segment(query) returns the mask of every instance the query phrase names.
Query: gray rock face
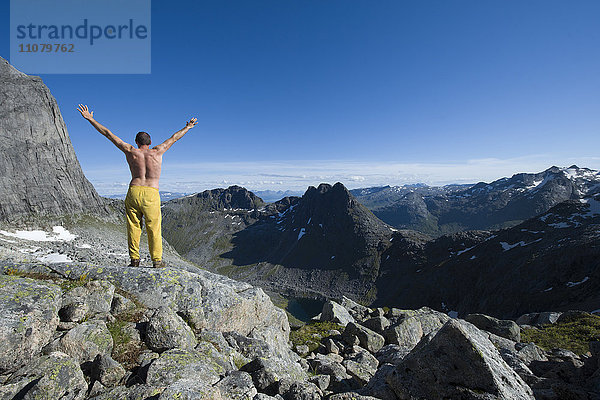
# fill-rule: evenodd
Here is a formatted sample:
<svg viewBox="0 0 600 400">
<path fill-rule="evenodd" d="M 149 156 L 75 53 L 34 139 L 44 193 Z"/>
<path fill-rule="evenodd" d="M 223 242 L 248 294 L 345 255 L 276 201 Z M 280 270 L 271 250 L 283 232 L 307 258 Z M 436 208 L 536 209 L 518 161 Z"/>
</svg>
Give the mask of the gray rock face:
<svg viewBox="0 0 600 400">
<path fill-rule="evenodd" d="M 145 268 L 107 267 L 84 265 L 67 265 L 55 264 L 52 269 L 72 279 L 79 279 L 83 274 L 91 279 L 104 279 L 116 284 L 127 293 L 134 293 L 138 301 L 148 308 L 156 308 L 167 306 L 177 313 L 193 312 L 198 315 L 203 315 L 202 328 L 228 332 L 232 331 L 265 341 L 271 347 L 273 356 L 289 359 L 292 352 L 288 345 L 290 328 L 285 311 L 274 306 L 267 295 L 259 288 L 202 270 L 197 269 L 193 272 L 172 268 L 157 269 Z"/>
<path fill-rule="evenodd" d="M 384 346 L 385 342 L 384 338 L 377 333 L 361 325 L 350 322 L 346 327 L 345 331 L 342 334 L 344 338 L 350 345 L 354 344 L 351 338 L 356 336 L 359 340 L 360 346 L 368 350 L 373 353 L 377 352 L 380 349 Z"/>
<path fill-rule="evenodd" d="M 342 296 L 341 305 L 346 309 L 347 309 L 354 319 L 361 321 L 367 318 L 370 312 L 369 308 L 360 304 L 345 296 Z"/>
<path fill-rule="evenodd" d="M 98 354 L 93 362 L 92 369 L 92 377 L 106 387 L 114 387 L 122 380 L 126 373 L 125 369 L 108 355 L 104 355 Z"/>
<path fill-rule="evenodd" d="M 330 375 L 330 386 L 332 390 L 350 389 L 350 380 L 353 378 L 347 372 L 344 366 L 341 365 L 340 361 L 331 354 L 325 355 L 317 354 L 315 358 L 308 360 L 314 370 L 319 374 Z"/>
<path fill-rule="evenodd" d="M 350 322 L 355 322 L 354 318 L 350 314 L 346 308 L 337 303 L 333 301 L 329 300 L 323 306 L 320 319 L 322 321 L 330 321 L 338 323 L 345 326 Z"/>
<path fill-rule="evenodd" d="M 44 350 L 47 352 L 59 351 L 68 354 L 80 363 L 89 361 L 93 361 L 98 354 L 107 355 L 111 354 L 113 347 L 113 339 L 104 321 L 93 320 L 81 323 L 69 331 L 60 338 L 49 344 Z"/>
<path fill-rule="evenodd" d="M 252 378 L 249 373 L 241 371 L 233 371 L 215 385 L 221 393 L 222 398 L 234 400 L 252 400 L 258 392 L 254 386 Z"/>
<path fill-rule="evenodd" d="M 54 399 L 77 400 L 84 398 L 87 388 L 87 384 L 77 361 L 63 353 L 57 352 L 39 358 L 14 373 L 10 379 L 9 384 L 16 384 L 18 381 L 23 388 L 19 391 L 22 396 L 17 398 L 26 399 Z"/>
<path fill-rule="evenodd" d="M 321 400 L 322 397 L 320 389 L 314 384 L 309 382 L 294 382 L 287 391 L 284 396 L 284 399 L 289 400 Z"/>
<path fill-rule="evenodd" d="M 197 343 L 194 334 L 189 326 L 175 313 L 169 307 L 161 307 L 155 311 L 151 317 L 147 327 L 145 341 L 149 348 L 155 351 L 160 352 L 176 348 L 189 349 L 193 348 Z"/>
<path fill-rule="evenodd" d="M 59 311 L 59 315 L 61 322 L 66 323 L 76 323 L 81 321 L 85 318 L 89 311 L 88 305 L 84 302 L 79 301 L 75 301 L 68 304 L 62 307 Z M 62 324 L 59 328 L 66 328 L 71 329 L 75 325 L 71 326 L 66 324 Z"/>
<path fill-rule="evenodd" d="M 124 400 L 156 399 L 158 395 L 162 392 L 162 388 L 158 388 L 146 385 L 136 385 L 131 387 L 121 386 L 116 387 L 93 398 L 95 400 L 113 400 L 115 399 Z"/>
<path fill-rule="evenodd" d="M 104 201 L 85 177 L 76 156 L 56 101 L 39 77 L 26 75 L 16 70 L 4 59 L 0 57 L 0 140 L 0 199 L 0 220 L 14 220 L 31 214 L 48 215 L 60 215 L 84 213 L 107 214 L 107 209 Z"/>
<path fill-rule="evenodd" d="M 175 382 L 167 387 L 160 395 L 159 400 L 226 400 L 220 394 L 218 389 L 195 379 L 183 379 Z"/>
<path fill-rule="evenodd" d="M 535 326 L 549 324 L 555 324 L 562 313 L 558 312 L 542 312 L 540 313 L 530 313 L 522 315 L 514 321 L 519 325 L 533 325 Z"/>
<path fill-rule="evenodd" d="M 125 311 L 130 310 L 135 308 L 135 304 L 130 300 L 123 296 L 115 292 L 111 305 L 111 311 L 110 309 L 111 314 L 116 315 Z"/>
<path fill-rule="evenodd" d="M 218 382 L 221 375 L 225 373 L 225 368 L 216 361 L 211 354 L 204 353 L 193 350 L 173 349 L 165 352 L 157 359 L 153 361 L 148 370 L 147 377 L 147 384 L 155 386 L 165 386 L 170 385 L 181 379 L 187 379 L 198 380 L 204 383 L 212 385 Z"/>
<path fill-rule="evenodd" d="M 85 304 L 91 317 L 98 315 L 105 315 L 110 313 L 115 288 L 110 282 L 95 280 L 87 283 L 83 286 L 76 287 L 70 290 L 63 295 L 62 306 L 64 308 L 72 304 Z"/>
<path fill-rule="evenodd" d="M 387 378 L 387 382 L 400 399 L 423 398 L 499 399 L 533 400 L 533 394 L 528 385 L 504 361 L 490 340 L 474 326 L 466 322 L 458 320 L 450 320 L 434 336 L 424 339 Z"/>
<path fill-rule="evenodd" d="M 397 400 L 398 398 L 395 393 L 387 383 L 386 381 L 388 376 L 392 374 L 396 369 L 395 365 L 385 363 L 379 367 L 375 374 L 368 383 L 368 384 L 361 389 L 359 393 L 366 395 L 373 396 L 378 399 L 387 400 Z M 396 345 L 388 345 L 392 347 Z"/>
<path fill-rule="evenodd" d="M 423 336 L 423 330 L 420 321 L 415 317 L 408 317 L 397 323 L 385 330 L 383 334 L 386 340 L 386 343 L 395 344 L 409 351 L 416 346 Z"/>
<path fill-rule="evenodd" d="M 479 328 L 516 342 L 520 342 L 520 328 L 514 321 L 508 320 L 501 320 L 482 314 L 470 314 L 465 317 L 465 320 L 473 324 Z"/>
<path fill-rule="evenodd" d="M 60 290 L 56 285 L 46 284 L 26 278 L 19 278 L 0 274 L 0 373 L 15 370 L 28 362 L 50 341 L 59 321 L 58 312 L 60 305 Z"/>
</svg>

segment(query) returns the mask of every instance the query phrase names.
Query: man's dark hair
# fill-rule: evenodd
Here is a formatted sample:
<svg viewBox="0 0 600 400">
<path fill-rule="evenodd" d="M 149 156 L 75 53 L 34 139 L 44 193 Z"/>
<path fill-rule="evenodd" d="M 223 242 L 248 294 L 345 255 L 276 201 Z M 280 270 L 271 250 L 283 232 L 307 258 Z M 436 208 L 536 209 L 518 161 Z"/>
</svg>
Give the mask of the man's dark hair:
<svg viewBox="0 0 600 400">
<path fill-rule="evenodd" d="M 141 131 L 137 133 L 135 140 L 135 142 L 139 144 L 140 145 L 150 145 L 151 143 L 151 139 L 150 135 L 146 132 L 143 132 Z"/>
</svg>

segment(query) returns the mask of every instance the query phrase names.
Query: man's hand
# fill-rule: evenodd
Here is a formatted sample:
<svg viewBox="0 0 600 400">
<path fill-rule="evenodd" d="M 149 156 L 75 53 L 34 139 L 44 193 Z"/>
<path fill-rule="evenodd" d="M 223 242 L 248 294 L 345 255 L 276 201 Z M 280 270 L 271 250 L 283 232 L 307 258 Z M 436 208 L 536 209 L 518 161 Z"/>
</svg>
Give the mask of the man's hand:
<svg viewBox="0 0 600 400">
<path fill-rule="evenodd" d="M 194 127 L 197 123 L 197 119 L 196 118 L 192 118 L 191 120 L 186 123 L 186 128 L 190 129 Z"/>
<path fill-rule="evenodd" d="M 79 104 L 77 110 L 81 113 L 82 117 L 89 121 L 93 119 L 93 111 L 90 112 L 88 109 L 87 105 L 85 105 Z"/>
</svg>

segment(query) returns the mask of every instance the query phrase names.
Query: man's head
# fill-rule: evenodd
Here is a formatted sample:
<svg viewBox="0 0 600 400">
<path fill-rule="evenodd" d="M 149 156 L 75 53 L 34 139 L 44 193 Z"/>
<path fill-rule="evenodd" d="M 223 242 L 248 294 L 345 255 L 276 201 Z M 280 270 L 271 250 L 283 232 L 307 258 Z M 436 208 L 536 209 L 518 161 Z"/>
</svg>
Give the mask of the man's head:
<svg viewBox="0 0 600 400">
<path fill-rule="evenodd" d="M 151 139 L 150 135 L 146 132 L 139 131 L 136 136 L 135 141 L 138 146 L 139 147 L 143 145 L 148 145 L 148 147 L 151 143 Z"/>
</svg>

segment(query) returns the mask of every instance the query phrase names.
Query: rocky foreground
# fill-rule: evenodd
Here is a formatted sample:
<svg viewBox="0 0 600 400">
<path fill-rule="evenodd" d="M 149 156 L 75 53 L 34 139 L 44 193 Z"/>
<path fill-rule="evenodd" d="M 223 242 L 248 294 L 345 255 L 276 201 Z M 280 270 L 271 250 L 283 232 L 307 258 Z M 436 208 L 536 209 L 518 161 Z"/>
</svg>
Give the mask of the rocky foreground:
<svg viewBox="0 0 600 400">
<path fill-rule="evenodd" d="M 565 350 L 544 351 L 532 343 L 520 343 L 520 327 L 514 321 L 502 321 L 482 315 L 471 315 L 462 321 L 427 308 L 416 310 L 370 309 L 345 298 L 339 303 L 328 301 L 318 318 L 329 330 L 292 346 L 289 339 L 290 329 L 285 312 L 274 306 L 261 289 L 201 270 L 194 272 L 173 268 L 160 269 L 54 264 L 50 267 L 31 264 L 3 266 L 0 286 L 0 399 L 333 399 L 430 399 L 449 398 L 472 399 L 597 399 L 600 392 L 599 345 L 594 341 L 589 355 L 580 356 Z M 559 314 L 528 315 L 519 322 L 529 324 L 556 322 Z"/>
</svg>

